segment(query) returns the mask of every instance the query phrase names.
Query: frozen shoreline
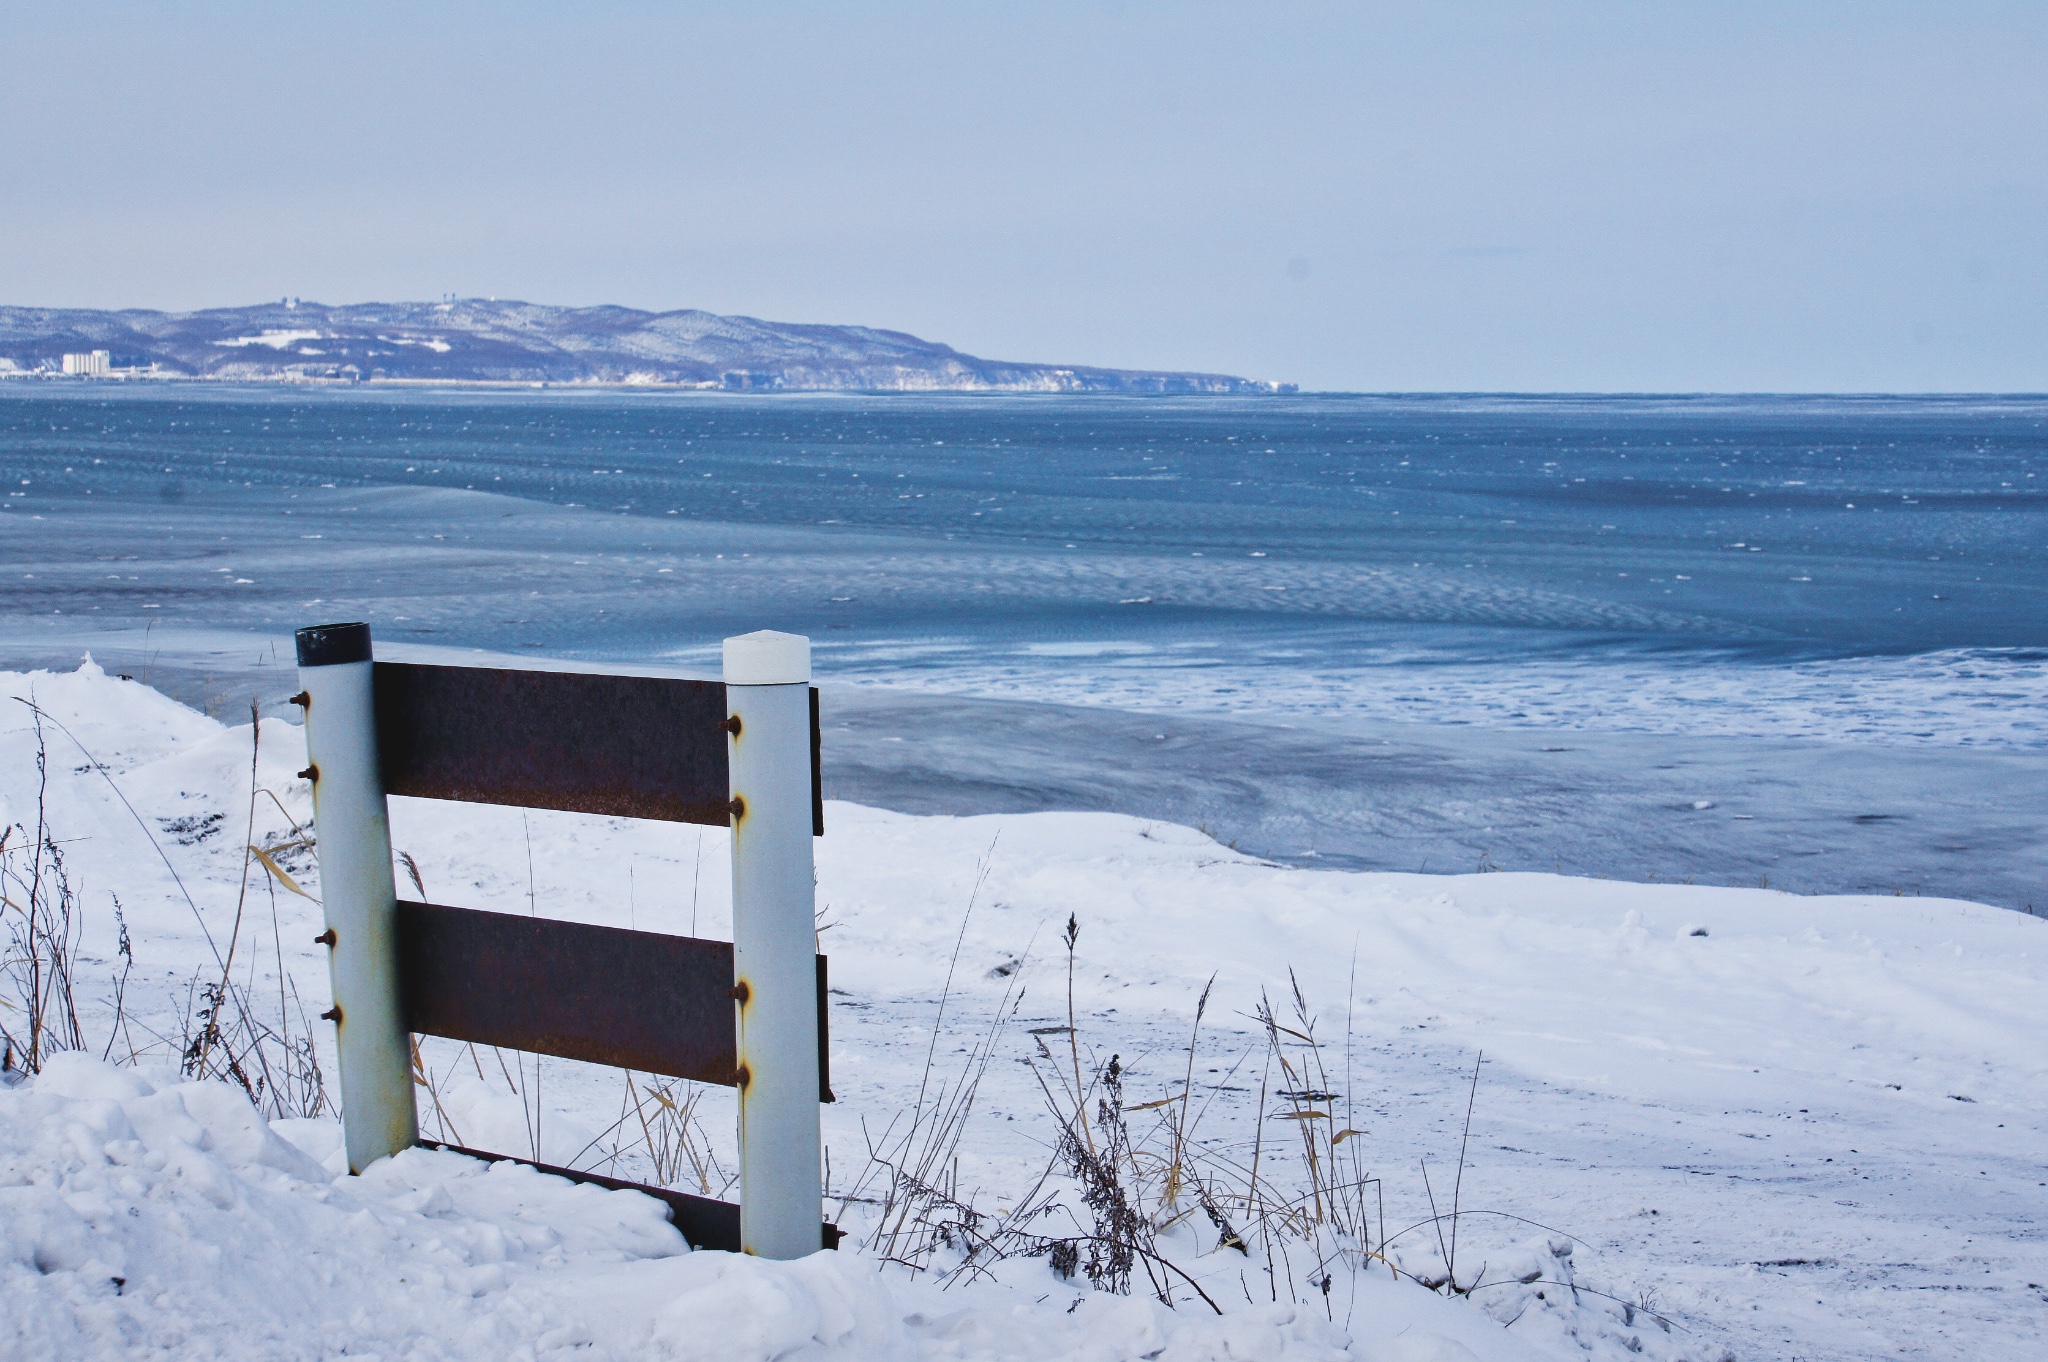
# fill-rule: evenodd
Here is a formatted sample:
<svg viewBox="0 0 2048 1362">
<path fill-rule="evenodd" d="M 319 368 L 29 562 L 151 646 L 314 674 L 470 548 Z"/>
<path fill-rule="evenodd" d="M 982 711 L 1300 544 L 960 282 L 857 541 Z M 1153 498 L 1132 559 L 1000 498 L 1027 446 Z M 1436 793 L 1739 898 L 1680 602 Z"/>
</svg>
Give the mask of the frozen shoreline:
<svg viewBox="0 0 2048 1362">
<path fill-rule="evenodd" d="M 1180 821 L 1268 857 L 1350 869 L 1465 870 L 1488 867 L 1836 892 L 1949 894 L 2021 909 L 2048 907 L 2047 663 L 2035 648 L 1962 648 L 1903 655 L 1807 656 L 1776 645 L 1583 632 L 1605 599 L 1484 574 L 1254 554 L 1223 560 L 1144 548 L 1067 554 L 1010 542 L 838 527 L 624 515 L 458 488 L 186 484 L 53 494 L 42 476 L 0 524 L 0 553 L 21 570 L 0 608 L 0 666 L 71 668 L 85 652 L 216 714 L 240 712 L 253 697 L 273 715 L 292 691 L 289 628 L 326 619 L 369 619 L 387 656 L 409 646 L 441 660 L 565 657 L 611 667 L 662 663 L 706 675 L 723 634 L 764 624 L 812 634 L 829 704 L 847 716 L 825 752 L 831 791 L 862 802 L 931 814 L 1086 808 Z M 1723 552 L 1745 589 L 1770 590 L 1763 554 Z M 1554 628 L 1485 625 L 1497 610 Z M 1631 549 L 1598 550 L 1641 575 Z"/>
<path fill-rule="evenodd" d="M 823 685 L 827 796 L 904 812 L 958 815 L 1066 810 L 1118 813 L 1199 827 L 1252 854 L 1310 868 L 1453 874 L 1478 870 L 1535 870 L 1625 880 L 1771 887 L 1803 894 L 1943 895 L 2048 914 L 2048 796 L 2038 752 L 1836 743 L 1753 737 L 1465 727 L 1291 716 L 1255 719 L 1182 712 L 1155 713 L 831 683 Z M 286 639 L 266 648 L 241 635 L 169 635 L 170 648 L 104 647 L 109 635 L 78 632 L 35 649 L 0 649 L 0 666 L 75 667 L 79 644 L 98 640 L 107 670 L 144 675 L 166 694 L 229 719 L 256 701 L 270 717 L 293 717 L 284 699 L 296 689 Z M 534 665 L 529 658 L 394 645 L 385 655 L 467 665 Z"/>
</svg>

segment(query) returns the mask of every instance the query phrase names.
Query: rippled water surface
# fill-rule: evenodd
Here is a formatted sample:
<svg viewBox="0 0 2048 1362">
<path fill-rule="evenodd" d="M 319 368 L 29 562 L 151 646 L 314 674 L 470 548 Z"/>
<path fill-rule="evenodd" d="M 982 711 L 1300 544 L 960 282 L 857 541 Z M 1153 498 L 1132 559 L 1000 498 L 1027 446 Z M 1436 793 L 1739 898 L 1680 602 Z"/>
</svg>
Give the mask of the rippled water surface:
<svg viewBox="0 0 2048 1362">
<path fill-rule="evenodd" d="M 0 462 L 14 627 L 274 632 L 348 605 L 370 616 L 386 639 L 600 657 L 697 660 L 738 623 L 800 629 L 818 639 L 821 671 L 852 680 L 1133 707 L 2017 747 L 2048 743 L 2048 400 L 2018 398 L 1457 398 L 1106 399 L 316 391 L 0 383 Z"/>
</svg>

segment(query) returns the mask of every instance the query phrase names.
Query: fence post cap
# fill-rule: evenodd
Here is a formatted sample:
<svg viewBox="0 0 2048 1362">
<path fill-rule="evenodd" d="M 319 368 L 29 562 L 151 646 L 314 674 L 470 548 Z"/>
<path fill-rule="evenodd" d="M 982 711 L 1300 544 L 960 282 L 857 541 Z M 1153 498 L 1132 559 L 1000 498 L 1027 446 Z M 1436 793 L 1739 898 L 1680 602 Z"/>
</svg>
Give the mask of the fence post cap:
<svg viewBox="0 0 2048 1362">
<path fill-rule="evenodd" d="M 372 644 L 369 624 L 360 622 L 349 622 L 311 626 L 297 629 L 295 639 L 298 666 L 312 667 L 372 661 Z"/>
<path fill-rule="evenodd" d="M 805 684 L 811 679 L 810 640 L 806 636 L 770 630 L 764 630 L 744 635 L 725 638 L 723 646 L 724 682 L 729 685 Z"/>
</svg>

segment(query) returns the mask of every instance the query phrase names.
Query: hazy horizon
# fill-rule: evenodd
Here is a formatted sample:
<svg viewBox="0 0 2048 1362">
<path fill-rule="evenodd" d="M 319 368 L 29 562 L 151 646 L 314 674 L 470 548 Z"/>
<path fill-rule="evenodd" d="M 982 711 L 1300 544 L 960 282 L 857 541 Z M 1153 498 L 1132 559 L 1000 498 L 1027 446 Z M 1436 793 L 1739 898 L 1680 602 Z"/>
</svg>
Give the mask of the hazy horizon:
<svg viewBox="0 0 2048 1362">
<path fill-rule="evenodd" d="M 123 5 L 16 13 L 0 56 L 1 300 L 22 305 L 190 310 L 293 295 L 337 303 L 466 296 L 718 313 L 902 331 L 995 359 L 1237 374 L 1337 392 L 1998 392 L 2048 389 L 2048 12 L 2020 4 L 1632 6 L 1100 6 L 996 7 L 769 5 L 742 12 L 451 6 L 425 14 L 374 2 L 339 12 Z"/>
</svg>

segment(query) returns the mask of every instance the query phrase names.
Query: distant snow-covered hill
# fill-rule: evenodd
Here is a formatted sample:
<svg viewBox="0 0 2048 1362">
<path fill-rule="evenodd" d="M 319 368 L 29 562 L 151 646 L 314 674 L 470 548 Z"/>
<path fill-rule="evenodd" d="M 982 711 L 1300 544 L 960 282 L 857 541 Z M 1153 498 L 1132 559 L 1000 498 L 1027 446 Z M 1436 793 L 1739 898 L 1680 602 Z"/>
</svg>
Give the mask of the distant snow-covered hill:
<svg viewBox="0 0 2048 1362">
<path fill-rule="evenodd" d="M 1119 370 L 986 360 L 905 333 L 864 327 L 783 323 L 690 310 L 655 313 L 615 306 L 576 308 L 468 298 L 438 303 L 368 303 L 334 307 L 294 300 L 252 306 L 183 312 L 0 307 L 0 371 L 58 372 L 64 353 L 107 349 L 116 370 L 152 370 L 161 376 L 248 380 L 302 379 L 541 383 L 645 383 L 733 389 L 1171 393 L 1247 394 L 1292 390 L 1292 386 L 1214 374 Z"/>
</svg>

